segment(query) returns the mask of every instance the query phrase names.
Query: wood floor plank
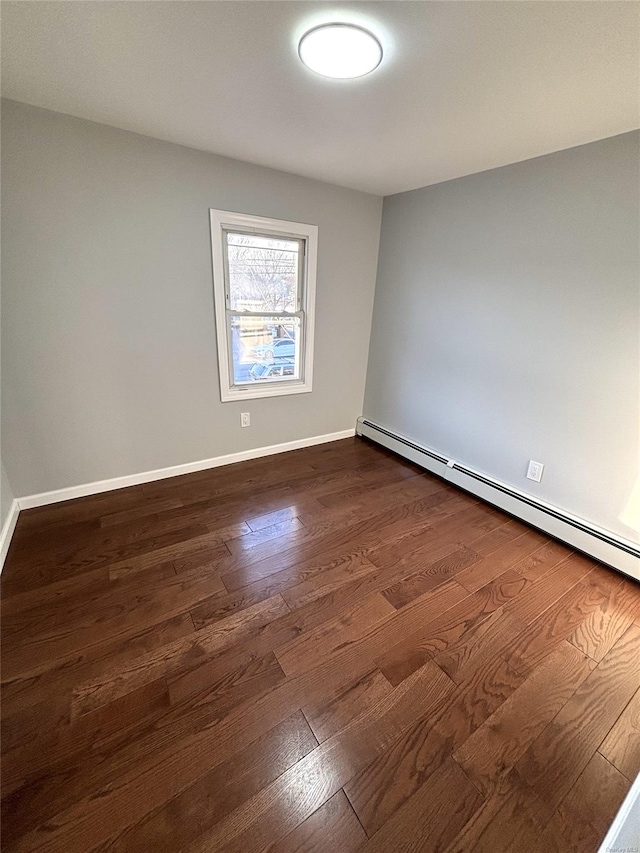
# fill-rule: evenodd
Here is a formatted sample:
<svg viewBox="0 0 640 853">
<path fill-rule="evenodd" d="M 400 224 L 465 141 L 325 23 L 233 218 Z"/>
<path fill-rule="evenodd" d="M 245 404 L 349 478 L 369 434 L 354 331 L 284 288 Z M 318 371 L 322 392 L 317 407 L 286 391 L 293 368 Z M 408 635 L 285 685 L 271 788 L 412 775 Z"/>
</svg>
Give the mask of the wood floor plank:
<svg viewBox="0 0 640 853">
<path fill-rule="evenodd" d="M 345 686 L 367 675 L 373 668 L 373 658 L 386 648 L 398 629 L 411 631 L 423 621 L 425 613 L 432 607 L 445 610 L 464 596 L 465 592 L 454 584 L 445 584 L 417 600 L 399 614 L 400 622 L 391 624 L 393 613 L 374 626 L 372 630 L 361 638 L 340 648 L 330 657 L 314 657 L 310 662 L 312 668 L 305 670 L 310 673 L 317 672 L 316 678 L 321 682 L 336 671 L 340 672 Z M 365 577 L 319 599 L 314 600 L 264 626 L 258 634 L 242 644 L 243 652 L 259 656 L 274 650 L 278 651 L 315 628 L 343 616 L 355 606 L 370 598 L 388 583 L 388 578 L 375 577 L 373 583 L 369 577 Z"/>
<path fill-rule="evenodd" d="M 564 643 L 539 666 L 513 694 L 453 753 L 453 757 L 483 794 L 488 795 L 492 793 L 500 779 L 508 774 L 531 744 L 564 706 L 593 669 L 595 663 L 568 643 Z"/>
<path fill-rule="evenodd" d="M 553 569 L 532 585 L 526 596 L 521 596 L 507 605 L 505 609 L 518 619 L 527 622 L 531 622 L 538 617 L 573 587 L 588 576 L 593 571 L 594 562 L 577 553 L 573 553 L 558 565 L 557 570 Z"/>
<path fill-rule="evenodd" d="M 290 570 L 286 570 L 243 589 L 249 591 L 267 588 L 273 592 L 280 591 L 291 607 L 311 612 L 315 609 L 312 603 L 317 602 L 317 609 L 332 605 L 341 600 L 344 610 L 371 595 L 382 592 L 391 585 L 404 577 L 405 568 L 398 564 L 379 568 L 358 553 L 348 553 L 323 564 L 323 559 L 306 561 Z M 459 596 L 465 595 L 459 587 L 446 586 L 444 582 L 447 578 L 442 578 L 440 584 L 432 587 L 443 586 L 445 590 L 456 589 Z"/>
<path fill-rule="evenodd" d="M 371 483 L 368 474 L 353 485 L 350 484 L 330 491 L 324 486 L 322 494 L 316 494 L 314 500 L 323 511 L 321 515 L 325 518 L 335 517 L 345 513 L 362 515 L 365 511 L 377 513 L 400 503 L 405 503 L 411 500 L 438 495 L 435 502 L 439 505 L 448 505 L 450 499 L 454 499 L 455 493 L 442 481 L 429 479 L 421 471 L 417 477 L 415 469 L 407 469 L 412 473 L 409 477 L 393 478 L 391 482 Z M 306 522 L 307 517 L 317 515 L 317 510 L 313 507 L 305 509 L 301 517 Z"/>
<path fill-rule="evenodd" d="M 175 601 L 183 597 L 190 588 L 199 587 L 198 597 L 206 590 L 212 595 L 225 590 L 220 578 L 208 576 L 201 572 L 195 572 L 178 579 L 171 564 L 161 564 L 143 581 L 137 576 L 118 581 L 95 581 L 82 590 L 56 596 L 47 602 L 11 613 L 3 621 L 4 636 L 14 645 L 24 647 L 40 643 L 59 647 L 62 654 L 71 650 L 85 648 L 91 644 L 90 638 L 85 638 L 84 633 L 98 630 L 103 639 L 109 632 L 107 625 L 123 624 L 134 610 L 138 620 L 137 627 L 143 623 L 152 624 L 156 614 L 160 622 L 163 613 L 175 613 Z M 43 649 L 38 652 L 38 657 L 56 657 L 55 652 L 48 656 Z M 69 634 L 76 638 L 75 642 L 63 639 Z"/>
<path fill-rule="evenodd" d="M 571 550 L 568 546 L 553 540 L 545 542 L 523 559 L 514 564 L 514 569 L 528 579 L 532 581 L 536 581 L 545 576 L 562 562 L 570 556 Z"/>
<path fill-rule="evenodd" d="M 342 790 L 338 792 L 301 824 L 269 848 L 270 853 L 325 853 L 330 850 L 336 853 L 355 853 L 366 840 L 366 835 Z"/>
<path fill-rule="evenodd" d="M 357 500 L 370 493 L 373 489 L 391 484 L 403 482 L 408 479 L 412 480 L 421 478 L 421 471 L 410 463 L 405 466 L 399 467 L 393 466 L 388 469 L 377 466 L 369 471 L 362 471 L 360 477 L 346 488 L 315 496 L 318 502 L 329 509 L 335 509 Z M 441 491 L 430 482 L 426 494 L 434 494 Z"/>
<path fill-rule="evenodd" d="M 596 751 L 576 782 L 551 818 L 542 834 L 538 838 L 539 851 L 565 851 L 565 853 L 581 853 L 588 850 L 597 850 L 623 801 L 631 783 Z"/>
<path fill-rule="evenodd" d="M 11 714 L 3 714 L 0 727 L 1 735 L 0 739 L 2 755 L 16 748 L 23 748 L 33 741 L 41 738 L 44 732 L 51 732 L 69 723 L 71 715 L 70 707 L 71 697 L 71 689 L 67 692 L 60 691 L 55 697 L 45 699 L 25 709 L 21 709 Z"/>
<path fill-rule="evenodd" d="M 141 502 L 127 509 L 114 512 L 108 512 L 98 518 L 100 527 L 107 528 L 121 525 L 147 516 L 150 514 L 156 514 L 165 510 L 175 509 L 183 506 L 182 501 L 175 497 L 164 497 L 155 502 Z"/>
<path fill-rule="evenodd" d="M 462 546 L 473 542 L 489 532 L 502 526 L 504 519 L 498 516 L 485 506 L 475 503 L 470 505 L 454 497 L 446 505 L 445 511 L 431 517 L 429 525 L 424 525 L 408 537 L 395 538 L 391 535 L 381 541 L 372 543 L 367 551 L 367 556 L 373 563 L 381 568 L 399 564 L 404 570 L 404 576 L 419 571 Z"/>
<path fill-rule="evenodd" d="M 406 605 L 427 591 L 436 587 L 446 579 L 453 576 L 465 567 L 471 565 L 479 559 L 475 552 L 465 547 L 459 547 L 446 556 L 427 564 L 425 568 L 411 574 L 384 590 L 383 595 L 397 610 Z"/>
<path fill-rule="evenodd" d="M 277 650 L 277 657 L 284 671 L 289 675 L 310 669 L 314 665 L 318 655 L 329 658 L 332 653 L 351 644 L 368 633 L 387 617 L 396 613 L 393 607 L 381 594 L 375 594 L 335 619 L 325 622 Z"/>
<path fill-rule="evenodd" d="M 119 556 L 126 556 L 131 546 L 134 553 L 146 545 L 153 547 L 154 537 L 186 528 L 188 534 L 194 526 L 203 526 L 201 521 L 180 522 L 173 526 L 160 526 L 157 515 L 152 514 L 122 526 L 116 533 L 99 529 L 99 519 L 90 519 L 67 526 L 50 528 L 45 536 L 33 536 L 24 538 L 14 562 L 23 577 L 30 571 L 63 565 L 66 573 L 72 568 L 74 574 L 108 563 Z"/>
<path fill-rule="evenodd" d="M 494 658 L 487 654 L 468 679 L 454 693 L 434 727 L 436 731 L 447 739 L 451 752 L 465 742 L 470 736 L 525 680 L 524 676 L 516 671 L 505 661 L 501 658 L 498 650 Z"/>
<path fill-rule="evenodd" d="M 601 661 L 634 621 L 640 599 L 640 592 L 633 587 L 621 582 L 608 597 L 603 598 L 599 606 L 592 611 L 589 617 L 578 625 L 569 639 L 575 646 L 596 661 Z"/>
<path fill-rule="evenodd" d="M 161 676 L 174 675 L 197 664 L 204 658 L 238 641 L 239 637 L 245 638 L 280 616 L 289 612 L 286 604 L 280 596 L 274 597 L 251 607 L 185 639 L 164 647 L 132 662 L 127 668 L 120 667 L 98 679 L 79 685 L 75 691 L 72 703 L 72 713 L 77 716 L 101 706 Z"/>
<path fill-rule="evenodd" d="M 83 650 L 75 655 L 61 659 L 37 674 L 22 672 L 2 683 L 2 714 L 7 715 L 26 710 L 39 703 L 43 697 L 72 694 L 75 687 L 100 675 L 110 668 L 126 665 L 140 656 L 192 634 L 195 628 L 188 612 L 155 623 L 149 626 L 134 627 L 130 633 L 107 640 Z"/>
<path fill-rule="evenodd" d="M 125 604 L 120 601 L 110 602 L 108 596 L 104 596 L 105 608 L 95 608 L 75 623 L 70 619 L 68 624 L 54 622 L 50 629 L 45 624 L 44 631 L 26 639 L 20 636 L 12 647 L 4 652 L 2 676 L 3 682 L 19 675 L 34 676 L 51 668 L 55 663 L 73 660 L 81 652 L 110 641 L 134 636 L 144 629 L 158 624 L 187 610 L 205 594 L 209 595 L 220 592 L 223 588 L 220 578 L 196 571 L 188 576 L 173 577 L 162 585 L 159 591 L 152 590 L 146 597 L 132 596 Z"/>
<path fill-rule="evenodd" d="M 345 610 L 361 598 L 381 591 L 395 574 L 391 573 L 382 577 L 370 563 L 358 553 L 346 552 L 336 556 L 321 554 L 317 557 L 305 560 L 288 568 L 223 595 L 217 594 L 205 599 L 190 611 L 197 629 L 203 628 L 235 612 L 280 593 L 292 609 L 300 611 L 319 600 L 328 600 L 330 596 L 339 597 Z"/>
<path fill-rule="evenodd" d="M 469 629 L 458 641 L 451 644 L 434 658 L 438 666 L 458 684 L 465 684 L 482 666 L 483 662 L 507 651 L 525 628 L 524 623 L 505 612 L 503 608 L 498 608 L 486 619 Z"/>
<path fill-rule="evenodd" d="M 251 532 L 226 540 L 226 546 L 232 555 L 238 555 L 267 541 L 276 540 L 280 537 L 297 530 L 304 529 L 305 525 L 301 522 L 299 518 L 296 517 L 272 524 L 257 531 Z"/>
<path fill-rule="evenodd" d="M 504 545 L 493 553 L 459 572 L 457 576 L 457 581 L 470 592 L 474 592 L 486 585 L 510 568 L 515 567 L 530 556 L 534 552 L 547 540 L 543 534 L 533 530 L 528 530 L 514 540 Z"/>
<path fill-rule="evenodd" d="M 430 713 L 451 689 L 451 682 L 439 669 L 425 667 L 379 703 L 316 749 L 218 824 L 194 849 L 239 849 L 247 853 L 262 846 L 265 839 L 275 842 L 308 817 L 338 790 L 360 767 L 386 748 L 421 714 Z M 59 813 L 54 821 L 25 834 L 16 849 L 20 851 L 40 846 L 47 851 L 89 850 L 88 839 L 96 847 L 116 838 L 129 826 L 170 801 L 180 791 L 235 753 L 239 744 L 246 745 L 244 732 L 251 730 L 257 736 L 277 724 L 281 712 L 272 699 L 279 691 L 274 691 L 263 702 L 245 706 L 219 723 L 167 752 L 155 753 L 143 764 L 122 775 L 116 788 L 109 786 L 98 796 L 92 796 Z"/>
<path fill-rule="evenodd" d="M 322 742 L 348 724 L 361 713 L 377 703 L 390 693 L 393 688 L 376 668 L 362 677 L 357 677 L 353 684 L 346 685 L 338 694 L 333 696 L 328 700 L 324 700 L 314 703 L 305 703 L 302 709 L 318 742 Z"/>
<path fill-rule="evenodd" d="M 377 831 L 361 849 L 363 853 L 433 853 L 446 847 L 480 805 L 482 798 L 454 762 L 448 759 L 433 774 L 381 829 Z"/>
<path fill-rule="evenodd" d="M 65 570 L 74 568 L 79 573 L 131 556 L 153 550 L 176 541 L 185 541 L 193 536 L 208 531 L 215 534 L 220 543 L 252 532 L 245 521 L 224 517 L 220 520 L 209 510 L 182 508 L 173 511 L 148 515 L 119 525 L 116 530 L 91 527 L 78 531 L 76 525 L 58 532 L 54 529 L 50 529 L 46 538 L 33 538 L 21 548 L 20 555 L 29 568 L 64 566 Z M 93 522 L 98 527 L 98 519 Z"/>
<path fill-rule="evenodd" d="M 359 555 L 347 555 L 344 559 L 339 561 L 335 567 L 326 569 L 294 585 L 283 589 L 282 594 L 284 599 L 292 609 L 299 608 L 328 594 L 334 592 L 352 581 L 372 576 L 379 571 L 370 561 Z"/>
<path fill-rule="evenodd" d="M 217 533 L 211 533 L 207 531 L 201 535 L 194 536 L 183 542 L 148 551 L 141 555 L 111 563 L 109 567 L 109 579 L 116 579 L 144 570 L 189 554 L 201 554 L 205 551 L 209 560 L 217 567 L 220 574 L 224 571 L 231 559 L 230 552 Z"/>
<path fill-rule="evenodd" d="M 517 853 L 530 848 L 529 840 L 537 840 L 549 819 L 548 811 L 532 792 L 513 771 L 501 779 L 494 791 L 475 812 L 457 835 L 446 848 L 446 853 L 504 853 Z"/>
<path fill-rule="evenodd" d="M 348 439 L 21 512 L 2 574 L 2 847 L 9 853 L 96 853 L 155 849 L 184 853 L 275 853 L 366 850 L 563 852 L 594 849 L 626 786 L 639 767 L 640 586 L 366 439 Z"/>
<path fill-rule="evenodd" d="M 78 763 L 77 726 L 85 726 L 84 731 L 93 736 L 93 720 L 106 716 L 120 729 L 121 713 L 109 713 L 123 703 L 130 705 L 132 693 L 73 722 L 73 729 L 51 756 L 51 748 L 38 751 L 32 750 L 21 760 L 16 760 L 14 770 L 16 775 L 32 772 L 41 778 L 41 790 L 50 792 L 45 802 L 47 810 L 60 811 L 55 804 L 57 798 L 79 800 L 73 786 L 52 787 L 47 778 L 52 761 L 61 766 L 78 767 L 83 794 L 78 803 L 94 804 L 96 794 L 118 798 L 119 785 L 137 784 L 137 775 L 147 773 L 145 784 L 134 795 L 139 820 L 152 808 L 152 802 L 162 805 L 162 787 L 157 786 L 157 768 L 161 767 L 169 773 L 176 792 L 190 785 L 213 766 L 225 760 L 295 712 L 304 696 L 310 701 L 341 690 L 344 680 L 341 672 L 329 668 L 321 679 L 306 677 L 286 682 L 248 702 L 221 719 L 214 707 L 213 718 L 208 708 L 159 708 L 159 724 L 149 728 L 144 717 L 138 721 L 141 731 L 137 738 L 132 739 L 126 724 L 123 733 L 115 738 L 109 734 L 105 761 L 97 767 L 92 739 L 86 746 L 80 737 L 79 753 L 90 751 L 91 761 L 84 765 Z M 115 791 L 109 781 L 116 775 L 121 781 Z M 97 781 L 97 787 L 87 786 L 87 776 Z M 3 776 L 7 775 L 7 760 L 2 764 Z M 112 814 L 116 818 L 122 810 L 118 806 Z M 61 773 L 54 773 L 53 779 L 60 779 Z M 130 805 L 129 797 L 125 797 L 122 802 Z M 141 691 L 145 692 L 153 685 L 146 685 Z M 32 802 L 27 814 L 34 812 Z"/>
<path fill-rule="evenodd" d="M 426 666 L 335 735 L 331 737 L 297 764 L 216 827 L 213 832 L 188 849 L 190 853 L 214 849 L 250 853 L 264 849 L 270 840 L 277 841 L 305 820 L 339 790 L 360 768 L 385 749 L 421 714 L 433 712 L 451 688 L 451 682 L 435 667 Z M 290 796 L 295 790 L 298 796 Z"/>
<path fill-rule="evenodd" d="M 599 748 L 599 752 L 630 781 L 633 781 L 640 772 L 640 690 L 636 692 L 610 730 L 607 736 Z"/>
<path fill-rule="evenodd" d="M 160 717 L 170 709 L 168 689 L 164 679 L 158 679 L 116 701 L 107 709 L 102 709 L 50 731 L 43 732 L 36 742 L 29 742 L 3 756 L 3 800 L 12 793 L 22 788 L 21 799 L 25 796 L 25 787 L 45 791 L 47 799 L 52 801 L 58 793 L 48 789 L 45 779 L 49 775 L 60 776 L 59 769 L 82 765 L 81 756 L 91 749 L 93 765 L 104 744 L 116 744 L 121 737 L 126 742 L 138 728 L 147 726 L 151 720 Z M 35 815 L 35 810 L 31 808 L 30 813 Z"/>
<path fill-rule="evenodd" d="M 516 539 L 529 529 L 526 525 L 512 518 L 507 519 L 503 516 L 498 516 L 496 520 L 503 522 L 492 526 L 490 530 L 480 532 L 479 536 L 465 530 L 461 531 L 458 538 L 461 544 L 467 545 L 481 558 L 485 558 L 494 553 L 508 543 Z"/>
<path fill-rule="evenodd" d="M 640 628 L 632 626 L 590 674 L 558 714 L 526 752 L 517 765 L 518 772 L 522 777 L 550 807 L 556 807 L 562 801 L 640 685 Z"/>
<path fill-rule="evenodd" d="M 115 852 L 154 850 L 158 853 L 173 853 L 196 839 L 293 766 L 312 751 L 317 745 L 303 715 L 297 712 L 240 751 L 229 760 L 218 765 L 172 799 L 163 807 L 149 814 L 141 821 L 133 824 L 109 845 L 109 849 Z M 339 822 L 335 830 L 354 833 L 347 814 L 337 814 L 335 803 L 331 815 Z"/>
<path fill-rule="evenodd" d="M 423 717 L 412 727 L 387 751 L 375 759 L 347 783 L 345 790 L 367 833 L 372 834 L 383 825 L 459 745 L 465 741 L 522 683 L 523 677 L 508 668 L 506 663 L 497 654 L 492 660 L 487 656 L 467 683 L 450 693 L 442 706 L 433 715 Z"/>
<path fill-rule="evenodd" d="M 99 494 L 34 508 L 23 514 L 20 520 L 20 527 L 29 530 L 45 530 L 49 527 L 63 525 L 70 522 L 74 523 L 89 518 L 93 519 L 106 512 L 138 506 L 144 502 L 144 493 L 142 487 L 138 486 Z"/>
<path fill-rule="evenodd" d="M 175 696 L 172 704 L 164 678 L 145 686 L 73 721 L 68 731 L 48 747 L 49 756 L 32 752 L 38 783 L 28 778 L 16 796 L 37 826 L 82 800 L 89 804 L 111 790 L 110 780 L 114 775 L 126 777 L 131 768 L 149 768 L 148 791 L 158 793 L 152 769 L 163 754 L 168 763 L 174 762 L 175 792 L 180 790 L 180 778 L 187 788 L 209 770 L 296 712 L 302 694 L 318 700 L 333 691 L 340 692 L 343 688 L 340 673 L 333 680 L 328 676 L 321 685 L 285 683 L 280 668 L 267 661 L 257 665 L 250 658 L 234 662 L 232 670 L 220 665 L 217 673 L 212 673 L 209 687 L 179 703 Z M 130 711 L 147 699 L 151 700 L 146 713 L 135 718 Z M 92 762 L 79 765 L 76 757 L 89 748 Z M 61 790 L 51 785 L 64 774 L 65 784 Z M 189 759 L 185 765 L 180 762 L 183 742 Z M 200 750 L 187 748 L 194 742 L 207 745 Z M 140 802 L 140 818 L 146 813 L 143 796 Z M 162 683 L 162 693 L 156 696 L 156 685 Z M 15 768 L 26 767 L 23 760 Z"/>
<path fill-rule="evenodd" d="M 261 657 L 248 652 L 228 657 L 219 656 L 195 668 L 166 677 L 171 706 L 177 706 L 191 700 L 193 705 L 213 698 L 217 701 L 232 688 L 237 688 L 240 683 L 250 685 L 249 695 L 260 692 L 260 687 L 256 688 L 250 683 L 255 682 L 261 683 L 264 675 L 267 675 L 267 684 L 272 685 L 284 680 L 285 676 L 273 651 Z"/>
<path fill-rule="evenodd" d="M 59 811 L 70 806 L 82 796 L 89 796 L 102 788 L 119 766 L 112 758 L 118 754 L 118 749 L 165 714 L 169 708 L 166 684 L 160 679 L 114 702 L 105 715 L 101 710 L 83 719 L 81 726 L 72 723 L 39 743 L 40 751 L 30 750 L 34 761 L 27 767 L 23 757 L 9 753 L 5 760 L 2 808 L 3 843 L 11 845 L 25 829 L 19 813 L 24 810 L 29 816 L 29 827 L 37 826 L 53 819 Z M 92 761 L 83 763 L 80 759 L 89 750 Z"/>
<path fill-rule="evenodd" d="M 398 577 L 395 568 L 375 569 L 319 597 L 313 596 L 293 612 L 300 615 L 298 622 L 301 632 L 355 606 L 360 602 L 375 595 L 380 595 L 384 589 Z M 446 609 L 466 594 L 456 584 L 445 583 L 414 600 L 405 610 L 397 623 L 403 630 L 412 625 L 416 619 L 420 619 L 417 611 L 424 611 L 426 602 L 435 603 Z M 396 612 L 394 607 L 381 627 L 381 631 L 387 634 L 390 621 Z M 370 646 L 376 634 L 372 634 L 367 640 Z"/>
<path fill-rule="evenodd" d="M 228 561 L 229 569 L 223 573 L 223 580 L 228 590 L 235 590 L 288 568 L 306 559 L 315 558 L 322 553 L 326 558 L 337 557 L 351 549 L 363 553 L 376 547 L 387 538 L 396 538 L 401 541 L 409 540 L 423 532 L 426 526 L 437 523 L 441 516 L 436 513 L 433 522 L 429 517 L 429 510 L 438 503 L 432 496 L 396 506 L 391 510 L 355 523 L 348 517 L 342 522 L 332 521 L 309 526 L 252 549 L 248 554 L 237 555 Z"/>
<path fill-rule="evenodd" d="M 396 685 L 426 661 L 430 660 L 454 642 L 458 642 L 463 635 L 510 599 L 520 595 L 529 583 L 523 577 L 512 571 L 508 571 L 473 594 L 467 596 L 440 616 L 425 624 L 402 640 L 384 652 L 376 661 L 381 671 L 392 684 Z"/>
<path fill-rule="evenodd" d="M 80 575 L 68 577 L 34 589 L 26 589 L 13 595 L 5 594 L 5 582 L 2 582 L 2 592 L 1 609 L 3 620 L 9 616 L 18 616 L 29 611 L 44 606 L 53 601 L 62 599 L 68 596 L 90 594 L 97 588 L 107 589 L 110 585 L 107 566 Z"/>
<path fill-rule="evenodd" d="M 303 507 L 313 506 L 313 498 L 298 496 L 291 487 L 283 485 L 274 490 L 261 490 L 253 493 L 234 496 L 230 499 L 205 498 L 194 502 L 189 502 L 177 509 L 167 510 L 158 513 L 159 522 L 177 523 L 179 519 L 186 520 L 198 518 L 211 530 L 232 530 L 236 527 L 246 528 L 252 532 L 247 520 L 254 517 L 273 517 L 275 513 L 282 513 L 280 521 L 295 517 Z"/>
<path fill-rule="evenodd" d="M 14 590 L 42 586 L 65 577 L 106 566 L 110 566 L 110 577 L 118 577 L 113 565 L 155 565 L 171 559 L 171 555 L 179 553 L 184 549 L 206 541 L 207 548 L 222 547 L 224 543 L 222 538 L 216 534 L 209 533 L 205 525 L 199 524 L 157 535 L 147 539 L 136 539 L 129 543 L 122 543 L 117 539 L 102 547 L 91 544 L 87 546 L 77 554 L 53 555 L 48 559 L 27 559 L 15 574 L 19 576 L 19 588 L 17 577 L 13 582 L 9 581 L 9 586 Z"/>
<path fill-rule="evenodd" d="M 391 819 L 396 812 L 409 800 L 431 775 L 450 757 L 451 751 L 446 738 L 436 729 L 434 724 L 443 709 L 439 707 L 434 715 L 422 718 L 413 726 L 389 749 L 376 758 L 345 784 L 344 790 L 368 836 L 372 836 Z"/>
<path fill-rule="evenodd" d="M 92 618 L 94 622 L 101 618 L 103 608 L 118 605 L 122 611 L 131 600 L 163 593 L 165 587 L 174 583 L 176 573 L 172 563 L 163 563 L 151 570 L 145 578 L 133 577 L 115 581 L 109 580 L 107 568 L 84 573 L 73 579 L 76 583 L 71 584 L 68 580 L 59 582 L 11 597 L 2 603 L 2 618 L 4 635 L 17 641 L 21 634 L 31 637 L 50 634 L 52 627 L 69 624 L 79 617 Z M 216 579 L 216 587 L 220 588 L 220 581 Z"/>
<path fill-rule="evenodd" d="M 251 531 L 256 532 L 271 527 L 276 524 L 292 520 L 298 516 L 298 506 L 296 505 L 260 515 L 251 516 L 245 520 Z"/>
<path fill-rule="evenodd" d="M 509 651 L 509 662 L 517 669 L 524 671 L 542 662 L 553 650 L 558 645 L 566 639 L 606 601 L 604 594 L 598 588 L 581 581 L 570 589 L 550 607 L 534 620 L 520 635 Z"/>
<path fill-rule="evenodd" d="M 446 611 L 466 597 L 466 593 L 453 582 L 448 582 L 416 599 L 407 607 L 398 612 L 380 595 L 374 596 L 376 603 L 375 616 L 368 631 L 361 630 L 361 626 L 354 626 L 353 633 L 344 638 L 330 630 L 333 626 L 325 622 L 322 627 L 323 653 L 326 659 L 335 659 L 336 665 L 345 666 L 348 658 L 374 660 L 398 634 L 414 632 L 425 619 L 425 615 L 435 607 L 439 607 Z M 276 654 L 286 673 L 309 671 L 317 662 L 317 646 L 309 640 L 309 634 L 303 635 L 277 649 Z M 386 615 L 384 615 L 380 599 L 384 600 Z"/>
</svg>

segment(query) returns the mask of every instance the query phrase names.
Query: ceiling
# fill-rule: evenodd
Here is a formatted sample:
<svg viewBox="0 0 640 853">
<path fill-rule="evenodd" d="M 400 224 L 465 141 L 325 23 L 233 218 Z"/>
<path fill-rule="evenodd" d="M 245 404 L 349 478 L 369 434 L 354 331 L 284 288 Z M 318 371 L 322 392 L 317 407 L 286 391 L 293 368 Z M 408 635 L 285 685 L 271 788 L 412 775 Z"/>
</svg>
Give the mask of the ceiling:
<svg viewBox="0 0 640 853">
<path fill-rule="evenodd" d="M 637 2 L 449 2 L 272 2 L 268 0 L 212 2 L 137 2 L 66 2 L 2 2 L 2 94 L 6 97 L 204 150 L 375 193 L 385 195 L 504 165 L 631 130 L 639 126 L 640 6 Z M 376 32 L 386 50 L 382 65 L 371 75 L 352 81 L 329 80 L 303 67 L 296 54 L 297 39 L 311 26 L 335 20 L 356 22 Z"/>
</svg>

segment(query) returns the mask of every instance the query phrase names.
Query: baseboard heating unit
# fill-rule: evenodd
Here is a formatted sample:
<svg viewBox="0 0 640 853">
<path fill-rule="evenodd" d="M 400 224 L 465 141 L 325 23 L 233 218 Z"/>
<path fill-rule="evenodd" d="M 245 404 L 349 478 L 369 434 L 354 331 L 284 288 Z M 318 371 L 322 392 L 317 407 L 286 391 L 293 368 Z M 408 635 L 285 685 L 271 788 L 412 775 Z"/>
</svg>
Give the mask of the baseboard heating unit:
<svg viewBox="0 0 640 853">
<path fill-rule="evenodd" d="M 629 540 L 624 539 L 527 494 L 511 487 L 416 443 L 364 418 L 358 418 L 356 433 L 391 450 L 406 459 L 492 504 L 578 550 L 640 581 L 640 547 Z"/>
</svg>

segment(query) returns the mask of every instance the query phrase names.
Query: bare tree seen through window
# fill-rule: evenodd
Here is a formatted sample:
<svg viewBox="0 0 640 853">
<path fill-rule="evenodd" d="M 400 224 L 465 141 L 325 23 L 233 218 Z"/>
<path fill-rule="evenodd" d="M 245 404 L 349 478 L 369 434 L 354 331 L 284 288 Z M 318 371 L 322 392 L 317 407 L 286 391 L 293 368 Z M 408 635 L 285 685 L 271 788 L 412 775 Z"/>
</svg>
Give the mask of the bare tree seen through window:
<svg viewBox="0 0 640 853">
<path fill-rule="evenodd" d="M 231 309 L 239 311 L 260 312 L 296 312 L 297 282 L 300 246 L 298 242 L 253 235 L 230 233 L 228 237 L 228 256 Z"/>
</svg>

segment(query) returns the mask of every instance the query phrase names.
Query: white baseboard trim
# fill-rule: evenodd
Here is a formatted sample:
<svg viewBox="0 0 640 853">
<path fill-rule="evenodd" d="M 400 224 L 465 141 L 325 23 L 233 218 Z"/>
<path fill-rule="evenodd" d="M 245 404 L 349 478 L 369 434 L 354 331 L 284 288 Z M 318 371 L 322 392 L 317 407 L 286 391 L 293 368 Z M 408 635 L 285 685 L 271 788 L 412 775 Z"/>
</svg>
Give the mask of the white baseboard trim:
<svg viewBox="0 0 640 853">
<path fill-rule="evenodd" d="M 5 559 L 9 548 L 20 510 L 19 502 L 15 499 L 12 502 L 9 512 L 0 532 L 0 573 L 2 570 Z"/>
<path fill-rule="evenodd" d="M 550 504 L 446 457 L 436 451 L 424 447 L 365 418 L 358 418 L 356 432 L 382 445 L 448 481 L 517 517 L 537 528 L 606 564 L 629 575 L 640 581 L 640 547 L 634 543 Z"/>
<path fill-rule="evenodd" d="M 355 433 L 355 428 L 253 449 L 169 467 L 65 488 L 22 497 L 17 500 L 20 509 L 24 510 L 73 499 L 190 473 L 312 446 L 352 437 Z"/>
</svg>

